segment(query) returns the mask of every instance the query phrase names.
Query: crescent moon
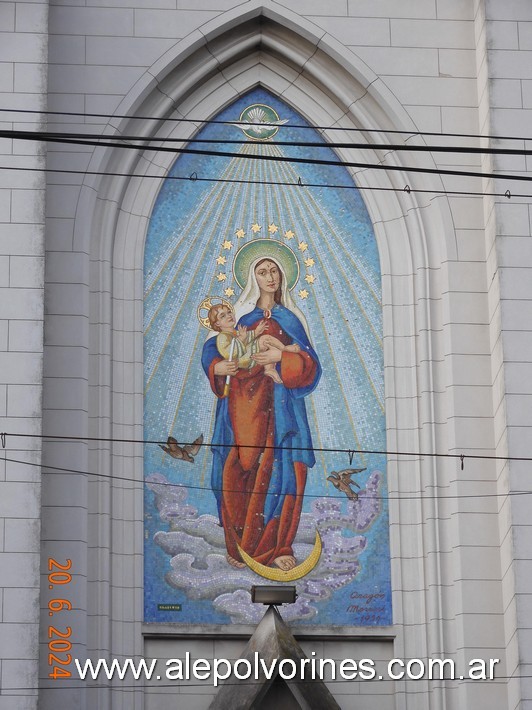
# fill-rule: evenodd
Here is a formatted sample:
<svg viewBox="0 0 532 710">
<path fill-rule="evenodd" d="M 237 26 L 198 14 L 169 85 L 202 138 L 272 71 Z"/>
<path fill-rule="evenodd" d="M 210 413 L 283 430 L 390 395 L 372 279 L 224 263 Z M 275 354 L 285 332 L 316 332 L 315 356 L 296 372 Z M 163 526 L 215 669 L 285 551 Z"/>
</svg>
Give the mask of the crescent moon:
<svg viewBox="0 0 532 710">
<path fill-rule="evenodd" d="M 238 546 L 238 550 L 242 559 L 249 568 L 257 574 L 269 580 L 285 582 L 293 581 L 301 578 L 307 575 L 317 564 L 320 558 L 322 550 L 322 542 L 318 531 L 316 531 L 316 536 L 313 549 L 308 557 L 300 564 L 290 570 L 283 570 L 266 566 L 256 561 Z"/>
</svg>

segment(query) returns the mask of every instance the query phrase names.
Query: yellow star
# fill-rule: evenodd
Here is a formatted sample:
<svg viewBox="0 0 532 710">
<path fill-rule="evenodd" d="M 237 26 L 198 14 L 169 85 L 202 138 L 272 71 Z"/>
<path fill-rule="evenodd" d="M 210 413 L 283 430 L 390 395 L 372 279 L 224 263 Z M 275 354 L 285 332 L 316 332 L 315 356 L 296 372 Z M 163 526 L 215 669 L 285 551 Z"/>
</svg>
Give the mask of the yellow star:
<svg viewBox="0 0 532 710">
<path fill-rule="evenodd" d="M 232 242 L 228 240 L 225 240 L 222 245 L 222 248 L 225 250 L 230 250 L 232 247 Z"/>
<path fill-rule="evenodd" d="M 301 252 L 305 252 L 308 248 L 308 244 L 305 242 L 302 241 L 298 243 L 298 247 Z"/>
<path fill-rule="evenodd" d="M 236 233 L 237 238 L 242 238 L 245 236 L 245 232 L 242 228 L 237 230 L 236 229 L 235 235 Z"/>
<path fill-rule="evenodd" d="M 312 284 L 315 282 L 315 276 L 311 274 L 307 274 L 305 277 L 305 281 L 307 281 L 307 283 Z"/>
<path fill-rule="evenodd" d="M 227 277 L 225 273 L 221 272 L 219 272 L 216 277 L 218 281 L 222 282 L 226 280 Z"/>
<path fill-rule="evenodd" d="M 292 239 L 295 235 L 295 233 L 291 230 L 287 230 L 284 235 L 287 240 L 288 240 Z"/>
<path fill-rule="evenodd" d="M 217 257 L 216 262 L 219 265 L 225 265 L 227 260 L 225 256 L 220 255 L 220 256 Z"/>
<path fill-rule="evenodd" d="M 301 299 L 307 299 L 309 295 L 309 292 L 305 289 L 301 289 L 298 294 Z"/>
<path fill-rule="evenodd" d="M 315 261 L 313 258 L 309 257 L 308 258 L 304 260 L 305 266 L 309 267 L 309 268 L 314 266 L 315 265 Z"/>
<path fill-rule="evenodd" d="M 251 228 L 251 230 L 255 233 L 259 232 L 261 230 L 261 226 L 257 223 L 254 223 Z"/>
<path fill-rule="evenodd" d="M 234 289 L 230 287 L 229 287 L 224 290 L 224 294 L 228 297 L 234 296 Z"/>
<path fill-rule="evenodd" d="M 273 234 L 277 232 L 278 231 L 278 227 L 273 223 L 272 223 L 268 226 L 268 230 L 270 234 Z"/>
</svg>

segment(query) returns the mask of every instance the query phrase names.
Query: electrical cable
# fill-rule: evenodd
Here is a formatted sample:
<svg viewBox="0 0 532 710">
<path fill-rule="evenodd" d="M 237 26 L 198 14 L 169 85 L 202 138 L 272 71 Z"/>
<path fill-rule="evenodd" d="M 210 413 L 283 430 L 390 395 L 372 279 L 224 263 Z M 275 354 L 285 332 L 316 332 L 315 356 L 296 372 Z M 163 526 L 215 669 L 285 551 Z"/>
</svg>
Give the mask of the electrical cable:
<svg viewBox="0 0 532 710">
<path fill-rule="evenodd" d="M 325 147 L 354 148 L 368 150 L 409 150 L 413 152 L 447 152 L 483 154 L 531 155 L 532 151 L 507 149 L 457 148 L 438 146 L 432 147 L 428 146 L 380 145 L 333 143 L 323 145 L 308 143 L 297 143 L 302 147 Z M 532 139 L 518 136 L 498 136 L 475 134 L 445 133 L 375 129 L 315 126 L 286 124 L 300 129 L 354 131 L 365 133 L 386 134 L 396 134 L 412 136 L 433 136 L 524 141 Z M 331 161 L 295 160 L 287 159 L 293 162 L 306 162 L 376 169 L 386 169 L 423 172 L 452 175 L 463 175 L 469 177 L 483 177 L 514 180 L 532 180 L 530 177 L 456 171 L 444 171 L 391 166 L 369 165 L 358 163 L 336 163 Z M 25 692 L 43 690 L 81 690 L 108 689 L 128 692 L 127 688 L 138 689 L 139 685 L 117 687 L 109 684 L 87 685 L 73 686 L 67 682 L 63 686 L 45 687 L 3 688 L 0 695 L 5 697 L 14 696 L 16 692 Z M 383 452 L 356 451 L 353 453 L 376 453 L 396 456 L 439 457 L 465 458 L 513 461 L 531 461 L 532 457 L 509 457 L 467 454 L 426 454 L 407 452 Z M 140 120 L 154 120 L 154 117 L 51 111 L 33 111 L 26 109 L 11 109 L 1 108 L 1 112 L 29 114 L 108 118 L 112 119 L 121 118 Z M 532 195 L 517 195 L 505 193 L 490 193 L 459 191 L 442 191 L 409 189 L 405 192 L 423 192 L 433 194 L 457 194 L 471 196 L 498 196 L 531 198 Z M 24 168 L 8 166 L 0 169 L 27 170 L 35 170 L 41 172 L 58 172 L 72 174 L 102 174 L 114 176 L 139 177 L 125 173 L 108 173 L 104 172 Z M 43 437 L 43 438 L 109 441 L 121 443 L 167 443 L 159 442 L 118 439 L 100 439 L 80 437 Z M 441 496 L 438 498 L 464 498 L 495 497 L 511 495 L 528 495 L 531 491 L 516 491 L 505 494 L 490 494 L 451 496 Z M 175 118 L 164 118 L 165 121 L 201 124 L 231 124 L 237 122 Z M 65 469 L 64 472 L 111 478 L 121 481 L 132 481 L 139 483 L 137 479 Z M 299 185 L 291 183 L 279 183 L 260 181 L 246 181 L 224 180 L 196 177 L 197 181 L 251 183 L 289 185 Z M 184 687 L 205 687 L 205 683 L 187 683 L 156 684 L 153 689 Z M 512 680 L 532 678 L 532 675 L 524 675 L 501 676 L 494 678 L 490 683 Z M 4 460 L 16 463 L 63 471 L 57 467 L 6 458 Z M 398 188 L 361 187 L 357 189 L 372 189 L 400 192 Z M 339 453 L 351 453 L 351 450 L 339 449 L 314 449 L 314 451 L 333 451 Z M 224 683 L 229 686 L 255 685 L 244 681 Z M 195 152 L 208 155 L 219 155 L 215 152 L 182 150 L 173 152 Z M 145 142 L 151 138 L 126 137 L 119 140 L 137 140 Z M 347 187 L 330 185 L 305 185 L 305 187 Z M 190 181 L 190 177 L 166 176 L 173 179 Z M 434 682 L 455 682 L 458 680 L 442 678 Z M 141 147 L 151 151 L 155 148 L 144 146 L 126 146 L 137 149 Z M 225 157 L 242 157 L 238 154 L 219 154 Z M 5 436 L 35 436 L 29 435 L 5 433 Z M 156 139 L 160 142 L 173 140 L 179 143 L 180 139 Z M 161 178 L 161 176 L 146 175 L 141 177 Z M 240 143 L 240 141 L 222 141 L 226 143 Z M 290 145 L 280 141 L 274 145 Z M 469 682 L 474 679 L 465 678 L 459 680 Z M 38 680 L 49 682 L 50 678 L 42 678 Z M 396 682 L 391 677 L 382 680 Z M 334 682 L 354 682 L 341 679 Z M 184 486 L 188 488 L 204 488 L 197 486 Z M 5 132 L 1 132 L 0 137 L 5 137 Z M 160 484 L 155 485 L 181 485 L 179 484 Z M 195 139 L 194 142 L 208 142 Z M 119 144 L 112 147 L 126 147 Z M 340 498 L 340 496 L 327 496 L 333 498 Z M 424 498 L 437 496 L 418 496 Z M 96 145 L 102 145 L 99 141 Z"/>
<path fill-rule="evenodd" d="M 337 148 L 368 150 L 379 150 L 440 153 L 510 155 L 527 156 L 532 155 L 532 149 L 516 148 L 499 148 L 468 146 L 418 145 L 407 144 L 342 142 L 284 141 L 268 140 L 266 144 L 270 146 L 301 147 L 312 147 L 320 149 Z M 92 133 L 77 133 L 30 131 L 12 130 L 0 130 L 0 138 L 19 140 L 57 141 L 59 139 L 69 140 L 104 140 L 138 141 L 144 144 L 140 147 L 149 148 L 145 143 L 188 143 L 230 145 L 258 145 L 247 139 L 234 140 L 224 139 L 179 138 L 150 136 L 137 136 L 116 134 L 112 136 Z"/>
<path fill-rule="evenodd" d="M 267 155 L 261 155 L 189 148 L 140 146 L 125 143 L 121 143 L 116 140 L 89 140 L 46 137 L 38 138 L 38 133 L 34 134 L 30 132 L 31 136 L 19 137 L 18 140 L 26 140 L 59 143 L 70 145 L 84 145 L 94 147 L 108 147 L 138 150 L 142 147 L 149 151 L 158 152 L 169 152 L 175 154 L 183 154 L 202 155 L 213 157 L 236 158 L 246 160 L 255 160 L 296 164 L 307 164 L 340 167 L 349 167 L 437 175 L 469 177 L 532 182 L 532 175 L 523 175 L 477 171 L 467 171 L 407 166 L 387 165 L 380 163 L 366 163 L 362 162 L 333 160 Z"/>
<path fill-rule="evenodd" d="M 445 190 L 414 188 L 406 185 L 402 188 L 386 187 L 382 186 L 346 185 L 319 183 L 296 182 L 286 182 L 259 180 L 232 179 L 201 177 L 196 174 L 184 176 L 148 174 L 140 175 L 134 173 L 105 171 L 78 170 L 74 169 L 7 166 L 0 166 L 0 170 L 8 170 L 29 172 L 53 173 L 87 175 L 98 175 L 112 177 L 141 178 L 185 181 L 230 184 L 261 185 L 306 188 L 335 189 L 356 189 L 360 191 L 378 191 L 399 193 L 403 192 L 407 193 L 454 196 L 483 197 L 491 196 L 496 197 L 532 199 L 532 193 L 513 193 L 508 190 L 504 192 Z"/>
<path fill-rule="evenodd" d="M 315 452 L 355 454 L 397 456 L 405 456 L 417 458 L 433 458 L 472 459 L 503 461 L 532 461 L 532 457 L 501 456 L 495 455 L 467 453 L 438 453 L 384 450 L 358 449 L 334 448 L 306 447 L 264 446 L 262 449 L 308 451 Z M 12 432 L 1 432 L 4 441 L 9 437 L 46 439 L 72 441 L 141 444 L 167 444 L 166 440 L 79 436 L 69 435 L 43 434 Z M 212 442 L 204 442 L 199 446 L 214 448 L 232 448 L 234 444 L 216 444 Z M 257 448 L 257 444 L 239 444 L 238 448 Z M 193 444 L 195 442 L 182 442 L 181 446 Z"/>
<path fill-rule="evenodd" d="M 253 495 L 253 491 L 240 491 L 223 488 L 213 488 L 209 486 L 200 486 L 184 483 L 177 483 L 143 480 L 137 478 L 120 476 L 113 474 L 98 473 L 49 465 L 42 463 L 30 462 L 6 457 L 0 460 L 46 469 L 42 471 L 43 475 L 48 474 L 84 475 L 121 482 L 132 482 L 143 488 L 148 484 L 170 488 L 181 488 L 226 493 L 249 493 Z M 492 493 L 445 495 L 425 495 L 413 491 L 414 495 L 371 495 L 372 500 L 446 500 L 490 498 L 506 498 L 510 496 L 532 495 L 532 490 L 528 491 L 509 491 L 505 493 Z M 323 494 L 295 493 L 294 498 L 323 498 L 345 500 L 345 496 Z"/>
<path fill-rule="evenodd" d="M 165 122 L 186 123 L 205 125 L 213 124 L 232 125 L 239 125 L 240 121 L 232 121 L 213 119 L 199 119 L 179 117 L 159 117 L 139 115 L 59 111 L 34 109 L 0 108 L 0 112 L 39 115 L 37 116 L 50 115 L 89 118 L 124 119 Z M 530 141 L 532 137 L 509 136 L 492 134 L 458 133 L 452 132 L 435 132 L 410 130 L 383 129 L 334 126 L 303 125 L 287 123 L 282 127 L 288 127 L 309 130 L 339 131 L 384 134 L 416 136 L 431 136 L 484 139 L 495 140 Z"/>
</svg>

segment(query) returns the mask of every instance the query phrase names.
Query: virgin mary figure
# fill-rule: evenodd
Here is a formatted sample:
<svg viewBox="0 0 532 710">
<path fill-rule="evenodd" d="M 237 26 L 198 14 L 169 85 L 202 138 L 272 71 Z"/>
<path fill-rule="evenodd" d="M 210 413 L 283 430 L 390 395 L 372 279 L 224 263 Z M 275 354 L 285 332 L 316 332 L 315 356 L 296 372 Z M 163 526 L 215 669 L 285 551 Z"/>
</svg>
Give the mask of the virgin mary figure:
<svg viewBox="0 0 532 710">
<path fill-rule="evenodd" d="M 254 355 L 254 365 L 248 369 L 239 369 L 236 361 L 224 360 L 217 350 L 215 338 L 209 338 L 203 347 L 202 364 L 217 400 L 216 416 L 212 442 L 213 460 L 211 482 L 224 532 L 228 562 L 235 567 L 244 567 L 239 548 L 260 564 L 288 571 L 296 566 L 293 548 L 302 508 L 307 472 L 315 463 L 304 398 L 317 387 L 321 372 L 318 357 L 310 342 L 306 319 L 289 295 L 298 277 L 297 258 L 287 246 L 273 240 L 262 239 L 246 244 L 235 256 L 233 268 L 235 278 L 243 290 L 235 305 L 237 324 L 253 331 L 261 321 L 266 323 L 265 333 L 276 337 L 285 345 L 298 344 L 299 352 L 291 352 L 273 347 Z M 281 384 L 264 374 L 264 365 L 274 364 L 280 376 Z M 223 397 L 227 376 L 230 380 L 228 395 Z"/>
</svg>

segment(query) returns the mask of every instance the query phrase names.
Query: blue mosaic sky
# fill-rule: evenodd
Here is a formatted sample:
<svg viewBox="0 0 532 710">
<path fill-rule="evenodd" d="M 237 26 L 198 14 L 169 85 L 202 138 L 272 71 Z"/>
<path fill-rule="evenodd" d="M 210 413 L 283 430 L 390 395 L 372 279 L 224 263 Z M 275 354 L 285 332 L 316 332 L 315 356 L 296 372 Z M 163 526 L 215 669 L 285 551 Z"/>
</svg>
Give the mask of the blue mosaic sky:
<svg viewBox="0 0 532 710">
<path fill-rule="evenodd" d="M 385 436 L 380 265 L 372 225 L 362 199 L 345 167 L 271 162 L 240 158 L 180 155 L 170 175 L 207 177 L 240 182 L 165 181 L 155 204 L 146 241 L 144 322 L 145 334 L 145 439 L 160 440 L 171 434 L 181 441 L 192 441 L 202 432 L 208 442 L 212 431 L 215 400 L 199 362 L 207 333 L 197 320 L 197 307 L 206 296 L 223 296 L 234 303 L 240 292 L 232 277 L 231 264 L 236 250 L 251 238 L 276 238 L 291 247 L 300 262 L 300 278 L 291 294 L 308 321 L 311 339 L 323 365 L 323 376 L 317 389 L 306 401 L 314 445 L 319 449 L 343 449 L 386 450 Z M 205 600 L 191 600 L 183 590 L 173 588 L 165 581 L 170 559 L 153 540 L 155 533 L 165 529 L 152 492 L 147 491 L 145 504 L 146 526 L 145 580 L 146 620 L 191 623 L 227 623 L 231 620 Z M 251 104 L 262 103 L 272 107 L 289 124 L 280 128 L 275 141 L 322 141 L 322 146 L 314 148 L 289 147 L 249 141 L 242 145 L 223 145 L 222 140 L 243 140 L 243 132 L 233 125 L 209 124 L 195 138 L 219 140 L 208 148 L 243 153 L 336 160 L 337 156 L 293 109 L 269 93 L 259 88 L 238 100 L 215 117 L 219 120 L 237 121 L 242 111 Z M 385 610 L 374 623 L 391 623 L 390 580 L 387 506 L 384 498 L 379 517 L 365 534 L 366 543 L 357 577 L 320 605 L 318 614 L 307 623 L 360 625 L 360 618 L 346 610 L 350 599 L 377 592 L 385 597 Z M 209 488 L 211 453 L 207 446 L 202 448 L 193 466 L 166 457 L 158 446 L 148 445 L 145 451 L 145 476 L 156 473 L 187 487 L 187 501 L 201 513 L 215 514 L 215 499 Z M 327 479 L 328 472 L 350 466 L 347 453 L 316 452 L 317 464 L 309 473 L 304 512 L 310 513 L 313 499 L 337 495 Z M 385 472 L 386 461 L 383 456 L 355 454 L 352 465 L 367 467 L 359 481 L 362 486 L 374 470 Z M 337 188 L 255 184 L 259 182 L 296 183 L 344 186 Z M 158 603 L 183 604 L 180 615 L 158 610 Z M 382 477 L 380 495 L 387 490 Z M 205 148 L 205 144 L 191 143 L 191 147 Z"/>
</svg>

